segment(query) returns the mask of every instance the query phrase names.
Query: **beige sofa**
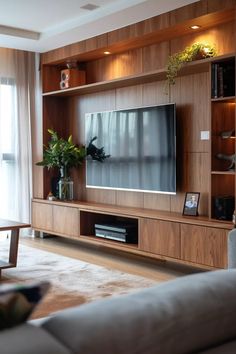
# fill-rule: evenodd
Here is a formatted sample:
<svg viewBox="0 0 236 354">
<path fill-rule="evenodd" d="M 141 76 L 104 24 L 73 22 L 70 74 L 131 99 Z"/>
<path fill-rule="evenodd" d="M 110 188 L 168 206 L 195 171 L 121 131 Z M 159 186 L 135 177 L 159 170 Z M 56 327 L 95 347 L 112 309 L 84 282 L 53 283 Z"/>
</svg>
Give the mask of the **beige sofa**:
<svg viewBox="0 0 236 354">
<path fill-rule="evenodd" d="M 113 297 L 83 305 L 76 308 L 70 308 L 45 319 L 41 324 L 28 323 L 0 332 L 0 353 L 5 354 L 122 354 L 188 354 L 192 353 L 211 354 L 231 354 L 236 353 L 236 270 L 220 270 L 182 277 L 129 295 Z"/>
</svg>

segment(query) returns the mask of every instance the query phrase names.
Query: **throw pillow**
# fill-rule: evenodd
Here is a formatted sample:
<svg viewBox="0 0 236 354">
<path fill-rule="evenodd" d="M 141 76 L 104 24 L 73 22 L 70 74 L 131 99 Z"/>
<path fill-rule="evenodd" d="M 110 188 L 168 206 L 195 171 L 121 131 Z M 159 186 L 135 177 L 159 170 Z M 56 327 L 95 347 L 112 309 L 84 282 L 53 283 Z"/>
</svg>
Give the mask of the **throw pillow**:
<svg viewBox="0 0 236 354">
<path fill-rule="evenodd" d="M 0 330 L 12 327 L 17 325 L 25 321 L 30 315 L 37 304 L 42 298 L 48 290 L 50 285 L 45 280 L 45 282 L 17 285 L 12 284 L 10 285 L 0 285 Z"/>
</svg>

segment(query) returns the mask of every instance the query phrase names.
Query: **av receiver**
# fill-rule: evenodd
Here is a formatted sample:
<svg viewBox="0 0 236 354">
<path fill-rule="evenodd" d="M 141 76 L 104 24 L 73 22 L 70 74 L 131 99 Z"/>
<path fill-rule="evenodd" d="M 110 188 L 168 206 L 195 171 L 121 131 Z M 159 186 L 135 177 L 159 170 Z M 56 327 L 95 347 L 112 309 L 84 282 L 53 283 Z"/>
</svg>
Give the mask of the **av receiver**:
<svg viewBox="0 0 236 354">
<path fill-rule="evenodd" d="M 136 244 L 138 243 L 138 234 L 136 225 L 132 224 L 95 224 L 95 236 L 107 239 L 118 241 L 125 243 L 129 243 Z"/>
</svg>

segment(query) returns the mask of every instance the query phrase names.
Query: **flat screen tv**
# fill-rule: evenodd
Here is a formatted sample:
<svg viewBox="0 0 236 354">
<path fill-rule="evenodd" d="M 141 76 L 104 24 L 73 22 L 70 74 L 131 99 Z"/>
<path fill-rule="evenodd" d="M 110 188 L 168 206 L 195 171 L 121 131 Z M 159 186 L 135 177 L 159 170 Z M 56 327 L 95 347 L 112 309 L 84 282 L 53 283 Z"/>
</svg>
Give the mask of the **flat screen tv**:
<svg viewBox="0 0 236 354">
<path fill-rule="evenodd" d="M 139 108 L 91 113 L 87 113 L 85 119 L 86 141 L 87 145 L 92 137 L 97 136 L 95 143 L 97 147 L 104 147 L 105 153 L 111 155 L 103 163 L 95 161 L 88 157 L 86 161 L 86 187 L 136 191 L 169 194 L 176 194 L 176 113 L 175 104 L 163 104 L 163 105 L 143 107 Z"/>
</svg>

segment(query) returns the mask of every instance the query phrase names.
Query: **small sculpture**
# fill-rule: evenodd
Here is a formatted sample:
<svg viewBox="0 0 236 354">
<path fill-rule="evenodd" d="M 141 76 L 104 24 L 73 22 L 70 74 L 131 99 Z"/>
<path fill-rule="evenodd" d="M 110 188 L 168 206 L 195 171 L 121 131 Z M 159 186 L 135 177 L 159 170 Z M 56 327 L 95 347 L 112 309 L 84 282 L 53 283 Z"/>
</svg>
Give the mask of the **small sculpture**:
<svg viewBox="0 0 236 354">
<path fill-rule="evenodd" d="M 53 201 L 57 199 L 53 194 L 51 191 L 50 191 L 47 197 L 47 200 L 52 201 Z"/>
<path fill-rule="evenodd" d="M 231 163 L 228 168 L 228 170 L 234 170 L 235 168 L 236 158 L 236 154 L 228 155 L 220 153 L 219 152 L 216 156 L 218 159 L 227 160 L 231 162 Z"/>
<path fill-rule="evenodd" d="M 233 137 L 235 137 L 235 133 L 234 128 L 233 130 L 225 131 L 221 132 L 220 135 L 222 139 L 227 139 Z"/>
</svg>

